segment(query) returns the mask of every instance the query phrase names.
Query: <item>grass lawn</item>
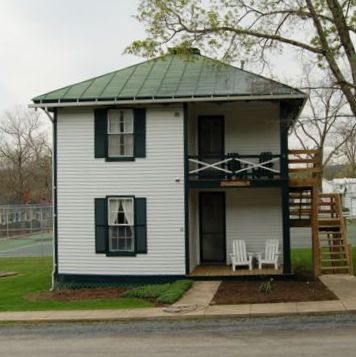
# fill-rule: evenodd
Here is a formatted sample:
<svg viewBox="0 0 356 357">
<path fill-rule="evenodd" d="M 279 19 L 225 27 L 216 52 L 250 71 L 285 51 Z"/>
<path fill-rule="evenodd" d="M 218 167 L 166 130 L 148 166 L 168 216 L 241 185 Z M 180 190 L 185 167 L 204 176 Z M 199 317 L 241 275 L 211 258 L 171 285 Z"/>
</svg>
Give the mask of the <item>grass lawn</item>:
<svg viewBox="0 0 356 357">
<path fill-rule="evenodd" d="M 308 272 L 306 273 L 312 272 L 312 254 L 311 249 L 307 248 L 303 249 L 292 249 L 292 265 L 295 272 Z M 354 273 L 356 273 L 356 247 L 353 247 L 353 257 Z"/>
<path fill-rule="evenodd" d="M 74 310 L 97 309 L 138 308 L 155 306 L 151 302 L 142 299 L 127 297 L 122 297 L 114 299 L 105 299 L 70 301 L 48 300 L 31 300 L 26 297 L 31 294 L 49 290 L 51 282 L 52 259 L 47 257 L 43 258 L 32 257 L 28 258 L 0 258 L 0 271 L 12 271 L 20 273 L 15 276 L 0 278 L 0 311 L 58 310 Z"/>
<path fill-rule="evenodd" d="M 347 228 L 348 226 L 348 241 L 354 246 L 356 246 L 356 220 L 350 220 L 352 221 L 348 221 Z"/>
</svg>

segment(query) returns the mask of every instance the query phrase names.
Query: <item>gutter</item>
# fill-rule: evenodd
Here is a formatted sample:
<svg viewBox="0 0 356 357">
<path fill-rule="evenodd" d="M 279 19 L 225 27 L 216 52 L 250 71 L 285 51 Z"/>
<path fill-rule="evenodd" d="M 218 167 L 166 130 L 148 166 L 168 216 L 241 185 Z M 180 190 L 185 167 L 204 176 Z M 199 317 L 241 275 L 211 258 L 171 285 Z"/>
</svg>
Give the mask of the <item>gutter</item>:
<svg viewBox="0 0 356 357">
<path fill-rule="evenodd" d="M 263 95 L 231 96 L 220 96 L 198 97 L 167 98 L 134 99 L 121 100 L 117 99 L 111 100 L 75 101 L 71 102 L 62 102 L 59 100 L 55 102 L 48 103 L 44 102 L 29 104 L 28 108 L 42 108 L 75 107 L 100 106 L 107 105 L 121 105 L 144 104 L 162 104 L 177 103 L 210 102 L 235 101 L 264 100 L 300 99 L 306 99 L 307 95 L 295 94 L 286 94 L 282 95 Z"/>
<path fill-rule="evenodd" d="M 47 108 L 41 108 L 45 113 L 49 119 L 52 123 L 53 127 L 53 136 L 52 159 L 52 200 L 53 204 L 52 215 L 53 223 L 52 221 L 53 227 L 53 267 L 51 277 L 51 286 L 50 291 L 53 291 L 55 288 L 55 277 L 57 273 L 58 269 L 57 258 L 57 192 L 57 174 L 56 170 L 57 160 L 56 162 L 57 149 L 56 144 L 57 140 L 56 125 L 57 125 L 56 120 L 57 115 L 55 110 L 52 117 Z"/>
</svg>

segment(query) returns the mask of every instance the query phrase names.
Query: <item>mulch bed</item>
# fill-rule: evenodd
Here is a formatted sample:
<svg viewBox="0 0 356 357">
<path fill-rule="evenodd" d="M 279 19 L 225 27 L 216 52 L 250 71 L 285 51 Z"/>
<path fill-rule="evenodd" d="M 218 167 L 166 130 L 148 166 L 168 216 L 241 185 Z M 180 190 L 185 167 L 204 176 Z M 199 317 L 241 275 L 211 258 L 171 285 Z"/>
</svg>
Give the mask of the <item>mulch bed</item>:
<svg viewBox="0 0 356 357">
<path fill-rule="evenodd" d="M 213 299 L 211 304 L 217 304 L 221 305 L 230 304 L 239 304 L 250 303 L 248 304 L 265 303 L 294 302 L 314 301 L 333 300 L 337 300 L 337 298 L 320 280 L 306 281 L 291 280 L 289 281 L 272 281 L 272 292 L 263 292 L 259 291 L 262 281 L 223 281 L 220 286 Z"/>
<path fill-rule="evenodd" d="M 105 299 L 113 299 L 120 298 L 124 292 L 125 292 L 129 289 L 121 287 L 114 288 L 101 288 L 79 289 L 65 289 L 56 291 L 31 294 L 27 297 L 31 300 L 46 300 L 73 301 L 82 300 Z"/>
</svg>

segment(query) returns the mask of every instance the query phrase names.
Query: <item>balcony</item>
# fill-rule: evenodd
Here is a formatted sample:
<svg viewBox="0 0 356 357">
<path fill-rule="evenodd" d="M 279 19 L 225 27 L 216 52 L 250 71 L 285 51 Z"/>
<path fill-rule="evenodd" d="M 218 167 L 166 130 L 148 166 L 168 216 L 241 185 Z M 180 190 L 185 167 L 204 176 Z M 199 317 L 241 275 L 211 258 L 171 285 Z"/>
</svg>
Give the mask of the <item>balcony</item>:
<svg viewBox="0 0 356 357">
<path fill-rule="evenodd" d="M 288 165 L 288 169 L 284 175 L 281 171 L 281 155 L 273 154 L 270 152 L 263 152 L 259 154 L 251 154 L 241 155 L 237 153 L 229 153 L 225 155 L 204 155 L 204 157 L 196 155 L 192 155 L 188 156 L 188 167 L 190 187 L 195 188 L 237 187 L 250 186 L 254 187 L 259 186 L 278 186 L 281 180 L 289 179 L 290 186 L 308 186 L 317 184 L 320 173 L 320 164 L 319 151 L 315 150 L 289 150 L 286 165 Z"/>
<path fill-rule="evenodd" d="M 189 172 L 189 178 L 191 183 L 202 182 L 219 182 L 219 186 L 253 186 L 255 182 L 260 182 L 268 181 L 269 183 L 281 180 L 280 163 L 281 156 L 273 154 L 269 152 L 264 152 L 257 155 L 256 154 L 240 155 L 236 153 L 231 153 L 219 156 L 212 156 L 206 155 L 203 157 L 195 155 L 188 156 Z"/>
</svg>

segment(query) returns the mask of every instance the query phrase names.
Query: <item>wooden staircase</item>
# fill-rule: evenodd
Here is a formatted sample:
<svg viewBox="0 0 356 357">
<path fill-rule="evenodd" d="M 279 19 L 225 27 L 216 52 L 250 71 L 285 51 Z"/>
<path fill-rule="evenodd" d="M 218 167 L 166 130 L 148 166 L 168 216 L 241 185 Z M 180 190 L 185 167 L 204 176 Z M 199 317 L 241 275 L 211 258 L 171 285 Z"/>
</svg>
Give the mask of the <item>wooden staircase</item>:
<svg viewBox="0 0 356 357">
<path fill-rule="evenodd" d="M 347 232 L 345 220 L 342 214 L 342 208 L 340 195 L 336 193 L 320 194 L 314 186 L 309 187 L 290 187 L 289 197 L 290 215 L 290 225 L 293 227 L 312 227 L 312 233 L 313 257 L 314 273 L 317 275 L 323 274 L 346 273 L 352 273 L 352 253 L 351 246 L 347 240 Z"/>
<path fill-rule="evenodd" d="M 340 195 L 336 193 L 331 193 L 327 194 L 318 194 L 318 235 L 319 251 L 320 273 L 352 273 L 352 253 L 351 246 L 348 242 L 347 237 L 347 231 L 345 219 L 342 213 L 342 208 Z"/>
<path fill-rule="evenodd" d="M 319 192 L 319 187 L 321 183 L 321 158 L 319 150 L 289 150 L 288 156 L 289 182 L 289 201 L 290 223 L 290 227 L 311 227 L 312 231 L 313 269 L 315 275 L 339 273 L 352 273 L 353 268 L 352 259 L 352 249 L 347 240 L 347 232 L 345 220 L 342 214 L 342 208 L 340 195 L 335 193 L 325 194 Z"/>
</svg>

